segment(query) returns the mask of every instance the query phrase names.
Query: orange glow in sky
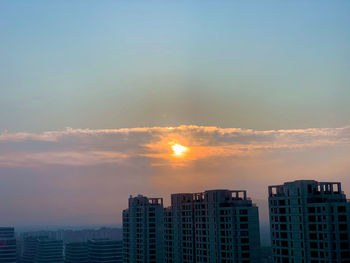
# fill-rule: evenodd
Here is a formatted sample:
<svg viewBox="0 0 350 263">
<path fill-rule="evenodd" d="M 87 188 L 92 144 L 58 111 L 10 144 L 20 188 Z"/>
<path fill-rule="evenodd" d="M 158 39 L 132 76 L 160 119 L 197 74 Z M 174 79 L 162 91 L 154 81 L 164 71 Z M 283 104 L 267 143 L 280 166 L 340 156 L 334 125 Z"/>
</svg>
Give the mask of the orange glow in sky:
<svg viewBox="0 0 350 263">
<path fill-rule="evenodd" d="M 185 152 L 187 151 L 187 147 L 183 146 L 179 144 L 174 144 L 173 146 L 172 144 L 172 149 L 175 155 L 180 156 Z"/>
</svg>

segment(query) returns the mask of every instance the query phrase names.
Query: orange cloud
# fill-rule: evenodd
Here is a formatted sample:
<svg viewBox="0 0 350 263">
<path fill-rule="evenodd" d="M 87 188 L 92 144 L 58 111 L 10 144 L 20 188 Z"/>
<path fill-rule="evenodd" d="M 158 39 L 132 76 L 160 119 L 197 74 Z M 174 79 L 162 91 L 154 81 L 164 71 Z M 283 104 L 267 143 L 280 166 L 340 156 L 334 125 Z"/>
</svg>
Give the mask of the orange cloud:
<svg viewBox="0 0 350 263">
<path fill-rule="evenodd" d="M 81 218 L 90 218 L 89 214 L 92 206 L 96 208 L 95 213 L 103 215 L 115 211 L 110 220 L 115 220 L 119 211 L 126 207 L 127 197 L 131 194 L 141 194 L 167 197 L 170 193 L 189 191 L 193 192 L 216 188 L 247 189 L 250 197 L 264 199 L 266 195 L 266 186 L 296 179 L 337 180 L 344 182 L 344 190 L 350 192 L 349 166 L 350 146 L 350 127 L 337 128 L 259 131 L 249 129 L 208 127 L 189 125 L 183 125 L 176 127 L 146 127 L 127 129 L 76 129 L 68 128 L 62 131 L 51 131 L 40 133 L 13 133 L 5 132 L 0 135 L 0 176 L 4 186 L 0 193 L 7 198 L 0 198 L 0 202 L 6 211 L 11 211 L 15 208 L 25 214 L 40 214 L 43 210 L 45 214 L 56 213 L 58 203 L 60 203 L 59 215 L 65 215 L 67 205 L 80 208 Z M 34 212 L 23 206 L 23 199 L 35 204 L 39 201 L 45 201 Z M 174 155 L 172 147 L 176 143 L 189 149 L 179 156 Z M 68 213 L 78 213 L 75 208 Z M 12 218 L 22 218 L 15 214 Z M 48 197 L 42 200 L 43 195 Z"/>
<path fill-rule="evenodd" d="M 138 157 L 149 158 L 151 166 L 168 165 L 174 167 L 188 166 L 193 161 L 216 157 L 253 158 L 265 153 L 281 150 L 300 150 L 311 147 L 333 146 L 340 145 L 350 145 L 350 127 L 335 128 L 300 129 L 259 131 L 250 129 L 212 127 L 189 125 L 184 125 L 176 127 L 149 127 L 118 129 L 76 129 L 68 128 L 62 131 L 49 131 L 38 134 L 22 132 L 18 133 L 11 133 L 5 132 L 0 135 L 0 143 L 6 143 L 8 151 L 0 151 L 0 164 L 23 165 L 31 165 L 35 163 L 71 165 L 91 165 L 114 162 Z M 27 141 L 47 143 L 47 148 L 40 151 L 36 149 L 23 151 L 19 146 Z M 188 149 L 182 156 L 174 156 L 171 146 L 175 144 L 184 145 Z"/>
</svg>

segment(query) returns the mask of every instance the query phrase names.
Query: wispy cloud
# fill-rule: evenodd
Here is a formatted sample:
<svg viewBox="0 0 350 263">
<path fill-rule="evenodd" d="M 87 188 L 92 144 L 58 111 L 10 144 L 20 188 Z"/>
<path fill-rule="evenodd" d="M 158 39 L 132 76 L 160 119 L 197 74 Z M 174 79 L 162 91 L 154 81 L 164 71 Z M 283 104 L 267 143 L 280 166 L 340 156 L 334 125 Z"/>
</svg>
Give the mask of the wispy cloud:
<svg viewBox="0 0 350 263">
<path fill-rule="evenodd" d="M 13 167 L 17 166 L 24 167 L 36 167 L 42 165 L 54 165 L 77 166 L 88 166 L 106 163 L 110 163 L 119 162 L 129 157 L 127 154 L 116 152 L 103 152 L 89 151 L 85 152 L 63 151 L 54 151 L 52 152 L 36 152 L 32 153 L 24 152 L 16 153 L 4 154 L 0 156 L 0 165 Z"/>
<path fill-rule="evenodd" d="M 183 126 L 174 127 L 148 127 L 125 129 L 78 129 L 68 128 L 62 131 L 49 131 L 38 134 L 21 132 L 22 133 L 11 133 L 5 132 L 0 135 L 0 145 L 7 145 L 0 152 L 0 165 L 21 166 L 30 166 L 34 164 L 93 165 L 104 163 L 117 162 L 140 156 L 151 159 L 151 165 L 160 165 L 183 166 L 197 160 L 215 157 L 251 157 L 279 150 L 300 150 L 311 147 L 334 146 L 338 145 L 345 146 L 350 145 L 350 127 L 336 128 L 327 128 L 259 131 L 249 129 L 196 126 Z M 177 143 L 184 145 L 189 149 L 183 157 L 176 157 L 172 154 L 171 145 Z M 36 146 L 35 142 L 42 143 L 39 150 Z M 32 146 L 28 146 L 27 142 L 34 142 Z"/>
</svg>

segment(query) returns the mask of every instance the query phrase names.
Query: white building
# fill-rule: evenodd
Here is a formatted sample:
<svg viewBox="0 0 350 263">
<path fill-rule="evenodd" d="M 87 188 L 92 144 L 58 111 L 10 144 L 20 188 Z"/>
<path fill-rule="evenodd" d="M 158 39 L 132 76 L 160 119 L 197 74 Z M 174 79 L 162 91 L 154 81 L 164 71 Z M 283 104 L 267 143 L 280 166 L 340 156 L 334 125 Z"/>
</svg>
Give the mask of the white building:
<svg viewBox="0 0 350 263">
<path fill-rule="evenodd" d="M 138 197 L 129 197 L 129 208 L 123 211 L 123 253 L 124 263 L 163 263 L 163 223 L 163 215 L 164 211 L 163 206 L 163 198 L 149 198 L 139 195 Z"/>
<path fill-rule="evenodd" d="M 269 186 L 268 190 L 269 194 L 269 205 L 271 234 L 273 257 L 275 263 L 311 263 L 350 262 L 349 246 L 350 212 L 350 207 L 345 195 L 342 191 L 340 183 L 326 182 L 319 182 L 311 180 L 300 180 L 298 181 L 284 183 L 283 185 Z"/>
<path fill-rule="evenodd" d="M 216 190 L 212 190 L 201 193 L 195 193 L 173 194 L 171 197 L 171 206 L 165 210 L 165 226 L 164 230 L 165 236 L 164 240 L 165 246 L 165 262 L 170 263 L 199 263 L 203 262 L 232 263 L 250 263 L 259 262 L 260 237 L 259 232 L 258 208 L 247 198 L 246 191 Z"/>
</svg>

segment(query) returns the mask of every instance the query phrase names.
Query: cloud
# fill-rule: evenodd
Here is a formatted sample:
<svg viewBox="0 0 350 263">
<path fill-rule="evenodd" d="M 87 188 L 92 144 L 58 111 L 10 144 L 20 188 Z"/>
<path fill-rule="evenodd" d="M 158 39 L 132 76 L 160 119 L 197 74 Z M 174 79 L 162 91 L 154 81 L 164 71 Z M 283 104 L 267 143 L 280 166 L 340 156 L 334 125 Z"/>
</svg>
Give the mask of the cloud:
<svg viewBox="0 0 350 263">
<path fill-rule="evenodd" d="M 148 127 L 124 129 L 79 129 L 67 128 L 62 131 L 49 131 L 38 134 L 21 132 L 17 133 L 11 133 L 5 132 L 0 135 L 0 145 L 6 145 L 6 149 L 0 150 L 0 165 L 21 166 L 31 166 L 35 164 L 88 165 L 124 161 L 130 158 L 140 156 L 150 159 L 150 164 L 156 166 L 162 165 L 183 166 L 195 161 L 215 157 L 231 157 L 235 158 L 252 157 L 280 150 L 300 150 L 311 147 L 334 146 L 338 145 L 345 146 L 350 144 L 350 127 L 339 128 L 276 130 L 261 131 L 248 129 L 211 127 L 188 125 L 183 125 L 176 127 Z M 180 158 L 172 154 L 171 145 L 177 143 L 184 145 L 190 150 Z M 41 148 L 37 149 L 35 143 L 41 143 Z M 27 146 L 28 142 L 31 142 L 31 146 Z"/>
<path fill-rule="evenodd" d="M 117 152 L 101 152 L 91 151 L 85 152 L 63 151 L 57 152 L 45 152 L 27 153 L 5 154 L 0 156 L 0 165 L 7 166 L 11 166 L 32 167 L 40 165 L 54 165 L 77 166 L 87 166 L 108 163 L 118 162 L 124 159 L 128 158 L 128 155 L 123 153 Z"/>
<path fill-rule="evenodd" d="M 167 198 L 174 192 L 196 192 L 214 188 L 247 189 L 248 195 L 254 199 L 265 199 L 267 186 L 297 179 L 311 179 L 343 182 L 343 190 L 350 192 L 350 162 L 350 126 L 339 128 L 296 129 L 282 130 L 260 130 L 183 125 L 176 127 L 145 127 L 126 129 L 79 129 L 67 128 L 61 131 L 49 131 L 41 133 L 14 133 L 4 132 L 0 136 L 0 209 L 7 212 L 2 221 L 10 224 L 27 222 L 49 224 L 40 220 L 45 218 L 54 224 L 71 224 L 96 223 L 103 218 L 103 223 L 120 223 L 120 211 L 127 206 L 127 199 L 130 194 L 142 194 Z M 189 147 L 187 152 L 180 156 L 173 155 L 171 146 L 176 143 Z M 96 218 L 87 218 L 88 215 L 97 215 Z"/>
</svg>

